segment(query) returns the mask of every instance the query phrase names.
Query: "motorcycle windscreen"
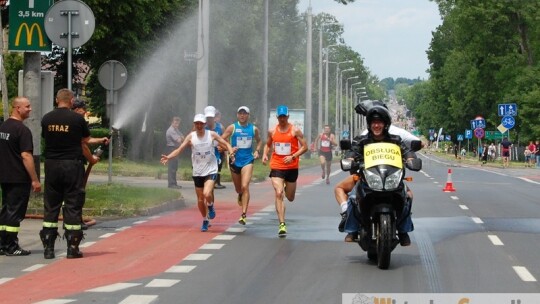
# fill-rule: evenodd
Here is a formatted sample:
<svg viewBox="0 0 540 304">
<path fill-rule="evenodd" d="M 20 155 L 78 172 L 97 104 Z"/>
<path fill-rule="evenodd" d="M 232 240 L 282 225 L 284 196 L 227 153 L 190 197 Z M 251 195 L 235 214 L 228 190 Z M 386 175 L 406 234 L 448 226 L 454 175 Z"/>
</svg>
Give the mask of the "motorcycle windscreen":
<svg viewBox="0 0 540 304">
<path fill-rule="evenodd" d="M 365 168 L 368 169 L 375 166 L 382 165 L 388 165 L 402 169 L 403 163 L 401 154 L 401 150 L 399 146 L 395 144 L 391 143 L 373 143 L 364 146 L 364 160 Z"/>
</svg>

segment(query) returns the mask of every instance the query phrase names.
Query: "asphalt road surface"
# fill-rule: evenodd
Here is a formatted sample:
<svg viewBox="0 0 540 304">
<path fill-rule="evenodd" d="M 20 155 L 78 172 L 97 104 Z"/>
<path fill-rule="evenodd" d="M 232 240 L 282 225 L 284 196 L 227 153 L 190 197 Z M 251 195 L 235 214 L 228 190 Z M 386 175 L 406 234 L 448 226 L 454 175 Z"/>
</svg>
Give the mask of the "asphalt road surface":
<svg viewBox="0 0 540 304">
<path fill-rule="evenodd" d="M 40 220 L 26 220 L 22 223 L 21 244 L 34 252 L 28 257 L 0 257 L 0 303 L 153 303 L 341 303 L 344 293 L 540 293 L 540 265 L 538 257 L 540 250 L 540 169 L 503 169 L 447 163 L 425 154 L 422 172 L 408 172 L 415 179 L 409 184 L 414 192 L 412 246 L 394 249 L 389 270 L 379 270 L 356 243 L 343 243 L 344 234 L 338 232 L 339 208 L 333 197 L 333 187 L 338 180 L 346 176 L 335 163 L 330 185 L 324 184 L 318 167 L 300 170 L 296 201 L 287 204 L 287 218 L 288 234 L 286 238 L 277 238 L 278 223 L 274 209 L 274 194 L 269 181 L 251 185 L 252 196 L 247 226 L 237 224 L 240 212 L 232 185 L 215 192 L 217 216 L 208 232 L 200 232 L 201 218 L 195 206 L 193 184 L 185 182 L 182 191 L 186 199 L 186 208 L 153 216 L 101 222 L 87 230 L 83 245 L 84 259 L 65 260 L 65 240 L 57 241 L 56 260 L 44 260 L 42 247 L 37 236 L 41 224 Z M 442 192 L 449 180 L 456 192 Z"/>
</svg>

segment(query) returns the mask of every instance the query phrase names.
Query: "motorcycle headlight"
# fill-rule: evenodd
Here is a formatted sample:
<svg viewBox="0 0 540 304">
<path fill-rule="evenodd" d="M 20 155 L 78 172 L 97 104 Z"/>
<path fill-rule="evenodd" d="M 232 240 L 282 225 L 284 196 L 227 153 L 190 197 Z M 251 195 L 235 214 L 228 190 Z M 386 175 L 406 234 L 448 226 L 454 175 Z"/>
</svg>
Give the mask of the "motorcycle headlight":
<svg viewBox="0 0 540 304">
<path fill-rule="evenodd" d="M 397 170 L 397 171 L 393 173 L 386 177 L 384 186 L 386 190 L 392 190 L 397 189 L 401 181 L 402 172 L 404 171 L 400 170 Z"/>
<path fill-rule="evenodd" d="M 381 177 L 377 174 L 373 173 L 368 170 L 364 170 L 364 175 L 366 179 L 366 181 L 369 187 L 374 190 L 383 190 L 383 182 Z"/>
</svg>

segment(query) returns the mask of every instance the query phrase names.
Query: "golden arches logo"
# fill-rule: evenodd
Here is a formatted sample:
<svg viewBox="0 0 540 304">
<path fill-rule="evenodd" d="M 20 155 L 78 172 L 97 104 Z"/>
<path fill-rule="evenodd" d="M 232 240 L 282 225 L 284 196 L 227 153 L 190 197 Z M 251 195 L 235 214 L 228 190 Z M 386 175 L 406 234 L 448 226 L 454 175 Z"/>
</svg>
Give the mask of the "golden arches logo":
<svg viewBox="0 0 540 304">
<path fill-rule="evenodd" d="M 20 46 L 20 42 L 21 34 L 24 27 L 26 30 L 26 38 L 27 44 L 28 46 L 32 45 L 32 38 L 34 30 L 36 30 L 38 34 L 39 42 L 39 47 L 45 47 L 46 45 L 44 39 L 44 37 L 40 26 L 38 23 L 34 23 L 29 27 L 27 23 L 23 22 L 19 27 L 19 28 L 16 35 L 15 42 L 15 46 Z"/>
</svg>

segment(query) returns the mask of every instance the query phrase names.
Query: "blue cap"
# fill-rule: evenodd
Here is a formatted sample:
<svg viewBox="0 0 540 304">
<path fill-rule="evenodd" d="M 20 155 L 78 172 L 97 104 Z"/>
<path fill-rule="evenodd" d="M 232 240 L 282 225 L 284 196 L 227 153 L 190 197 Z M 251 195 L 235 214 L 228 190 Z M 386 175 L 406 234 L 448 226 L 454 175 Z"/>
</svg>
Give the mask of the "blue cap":
<svg viewBox="0 0 540 304">
<path fill-rule="evenodd" d="M 283 105 L 279 105 L 276 110 L 276 116 L 278 117 L 283 115 L 285 116 L 289 116 L 289 111 L 287 106 Z"/>
</svg>

